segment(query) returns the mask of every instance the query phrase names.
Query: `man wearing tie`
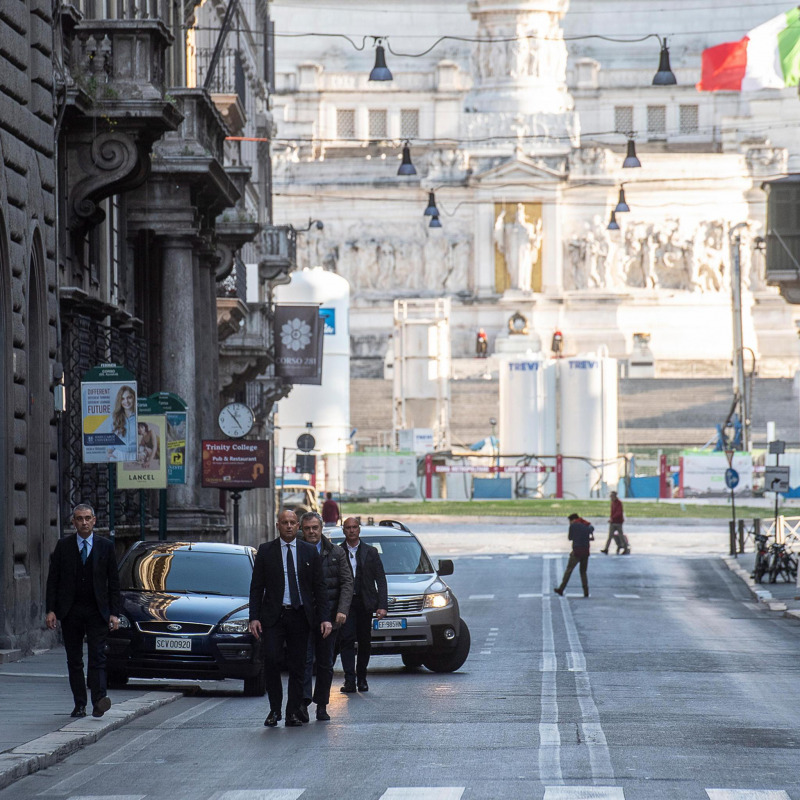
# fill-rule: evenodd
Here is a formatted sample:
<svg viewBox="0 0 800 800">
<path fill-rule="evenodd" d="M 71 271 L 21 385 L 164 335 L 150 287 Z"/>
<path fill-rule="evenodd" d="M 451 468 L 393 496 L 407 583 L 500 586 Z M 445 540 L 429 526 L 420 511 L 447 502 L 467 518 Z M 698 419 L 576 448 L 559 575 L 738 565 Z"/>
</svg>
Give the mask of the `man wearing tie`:
<svg viewBox="0 0 800 800">
<path fill-rule="evenodd" d="M 74 699 L 73 717 L 86 717 L 87 681 L 90 690 L 94 717 L 101 717 L 112 706 L 107 691 L 105 646 L 108 630 L 117 630 L 120 601 L 119 580 L 114 545 L 110 540 L 92 535 L 96 520 L 93 507 L 83 503 L 74 507 L 72 519 L 77 534 L 59 539 L 52 554 L 46 588 L 46 626 L 53 631 L 60 620 L 67 659 L 69 680 Z M 84 677 L 83 648 L 84 636 L 88 644 L 88 675 Z"/>
<path fill-rule="evenodd" d="M 349 614 L 340 634 L 341 646 L 340 650 L 342 666 L 345 674 L 345 681 L 340 691 L 344 693 L 365 692 L 369 690 L 366 675 L 371 652 L 371 634 L 373 612 L 379 620 L 386 616 L 388 605 L 388 588 L 384 569 L 377 548 L 360 541 L 360 523 L 354 516 L 344 520 L 343 529 L 345 537 L 344 549 L 354 578 L 353 596 Z M 356 662 L 355 647 L 358 642 L 358 654 Z"/>
<path fill-rule="evenodd" d="M 267 690 L 271 709 L 263 725 L 274 728 L 281 719 L 283 696 L 281 665 L 283 646 L 286 645 L 289 676 L 285 726 L 289 727 L 302 726 L 298 712 L 302 703 L 305 660 L 309 633 L 317 624 L 324 639 L 331 633 L 325 583 L 320 556 L 315 547 L 297 539 L 298 521 L 294 511 L 284 510 L 278 517 L 279 538 L 261 545 L 257 551 L 251 583 L 249 603 L 250 631 L 258 639 L 263 639 Z"/>
</svg>

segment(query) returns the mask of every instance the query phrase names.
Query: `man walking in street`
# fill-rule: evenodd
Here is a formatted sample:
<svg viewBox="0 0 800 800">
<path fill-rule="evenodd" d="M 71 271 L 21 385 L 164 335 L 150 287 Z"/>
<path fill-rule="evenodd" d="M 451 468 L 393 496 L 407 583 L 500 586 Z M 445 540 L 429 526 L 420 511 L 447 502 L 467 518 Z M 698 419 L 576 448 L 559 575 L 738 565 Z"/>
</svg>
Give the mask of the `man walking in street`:
<svg viewBox="0 0 800 800">
<path fill-rule="evenodd" d="M 612 539 L 617 544 L 617 554 L 630 554 L 630 549 L 628 541 L 623 531 L 624 516 L 623 511 L 623 504 L 619 499 L 617 493 L 612 491 L 610 495 L 611 506 L 610 509 L 608 538 L 604 548 L 600 552 L 608 554 Z"/>
<path fill-rule="evenodd" d="M 371 634 L 373 612 L 379 620 L 386 616 L 388 605 L 388 588 L 384 569 L 377 548 L 360 541 L 360 523 L 354 516 L 344 520 L 345 551 L 354 582 L 353 595 L 350 611 L 341 633 L 341 660 L 346 679 L 340 691 L 344 693 L 365 692 L 369 690 L 366 675 L 371 652 Z M 355 651 L 356 642 L 358 646 L 357 663 Z"/>
<path fill-rule="evenodd" d="M 590 541 L 594 539 L 594 529 L 591 524 L 576 513 L 571 513 L 568 518 L 570 523 L 568 534 L 568 538 L 573 544 L 566 568 L 560 585 L 553 590 L 562 597 L 575 565 L 580 565 L 580 576 L 583 588 L 584 597 L 589 597 L 589 592 L 587 570 L 590 551 Z"/>
<path fill-rule="evenodd" d="M 321 558 L 315 547 L 296 538 L 298 522 L 294 511 L 284 510 L 278 517 L 279 538 L 261 545 L 256 554 L 249 595 L 250 631 L 257 639 L 263 639 L 266 679 L 270 711 L 264 723 L 266 727 L 275 727 L 281 719 L 283 696 L 281 665 L 284 643 L 286 647 L 289 676 L 285 726 L 290 727 L 302 726 L 302 721 L 298 713 L 302 703 L 305 660 L 310 630 L 317 625 L 323 639 L 330 635 L 331 629 Z"/>
<path fill-rule="evenodd" d="M 309 638 L 306 661 L 301 714 L 303 721 L 308 722 L 308 705 L 313 701 L 316 705 L 316 720 L 321 721 L 331 720 L 326 708 L 329 703 L 335 656 L 335 646 L 341 626 L 345 623 L 350 608 L 353 591 L 353 575 L 347 563 L 347 557 L 341 547 L 332 543 L 322 532 L 322 518 L 314 512 L 307 512 L 301 516 L 300 524 L 301 534 L 304 540 L 315 547 L 320 555 L 327 594 L 327 598 L 333 629 L 329 636 L 323 637 L 318 629 L 313 630 Z M 315 660 L 316 664 L 316 680 L 312 694 L 312 673 Z"/>
<path fill-rule="evenodd" d="M 340 510 L 338 505 L 332 496 L 332 492 L 326 492 L 326 499 L 322 507 L 322 518 L 324 526 L 333 526 L 338 524 L 340 519 Z"/>
<path fill-rule="evenodd" d="M 107 692 L 106 659 L 105 647 L 108 631 L 117 629 L 119 624 L 120 590 L 114 543 L 92 533 L 97 519 L 90 504 L 81 503 L 74 508 L 71 520 L 77 532 L 59 540 L 51 556 L 46 588 L 46 626 L 53 631 L 60 620 L 67 659 L 69 681 L 74 700 L 73 717 L 86 717 L 87 683 L 91 693 L 92 717 L 102 717 L 112 704 Z M 88 674 L 84 676 L 83 647 L 84 637 L 88 644 Z"/>
</svg>

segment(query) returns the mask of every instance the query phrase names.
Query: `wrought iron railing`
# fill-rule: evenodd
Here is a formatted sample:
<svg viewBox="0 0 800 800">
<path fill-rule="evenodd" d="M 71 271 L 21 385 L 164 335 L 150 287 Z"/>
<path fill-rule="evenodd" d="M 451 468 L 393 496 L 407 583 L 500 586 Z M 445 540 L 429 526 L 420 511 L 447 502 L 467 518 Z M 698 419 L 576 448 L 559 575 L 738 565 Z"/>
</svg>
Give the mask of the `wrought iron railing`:
<svg viewBox="0 0 800 800">
<path fill-rule="evenodd" d="M 235 258 L 232 269 L 228 276 L 223 280 L 217 283 L 216 297 L 220 297 L 237 298 L 246 302 L 247 290 L 247 283 L 246 266 L 239 258 Z"/>
<path fill-rule="evenodd" d="M 94 20 L 101 19 L 161 19 L 169 27 L 176 15 L 177 3 L 173 0 L 77 0 L 74 4 L 85 18 Z"/>
<path fill-rule="evenodd" d="M 246 110 L 246 81 L 241 57 L 237 48 L 223 48 L 214 70 L 211 81 L 207 88 L 211 93 L 236 94 L 242 104 L 242 108 Z M 214 48 L 198 48 L 196 52 L 197 74 L 197 86 L 206 86 L 207 73 L 213 57 Z"/>
<path fill-rule="evenodd" d="M 97 511 L 99 526 L 108 527 L 108 498 L 107 467 L 103 464 L 84 464 L 82 454 L 81 379 L 88 370 L 102 363 L 114 363 L 124 366 L 136 376 L 139 395 L 146 396 L 151 392 L 147 341 L 135 333 L 108 326 L 80 313 L 68 310 L 62 314 L 62 347 L 64 362 L 67 409 L 63 417 L 61 451 L 62 519 L 69 520 L 72 507 L 82 501 L 93 503 Z M 138 498 L 134 492 L 117 492 L 115 496 L 116 527 L 137 524 L 139 509 Z"/>
</svg>

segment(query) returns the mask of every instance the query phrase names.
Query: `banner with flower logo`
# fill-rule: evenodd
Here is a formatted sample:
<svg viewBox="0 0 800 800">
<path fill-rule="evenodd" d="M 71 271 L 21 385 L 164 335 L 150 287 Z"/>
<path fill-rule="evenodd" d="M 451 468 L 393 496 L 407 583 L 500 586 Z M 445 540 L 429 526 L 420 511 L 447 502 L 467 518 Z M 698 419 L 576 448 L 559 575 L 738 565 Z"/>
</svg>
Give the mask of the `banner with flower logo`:
<svg viewBox="0 0 800 800">
<path fill-rule="evenodd" d="M 275 374 L 292 383 L 301 384 L 321 384 L 322 361 L 323 325 L 320 318 L 319 307 L 315 305 L 277 305 L 274 316 Z"/>
</svg>

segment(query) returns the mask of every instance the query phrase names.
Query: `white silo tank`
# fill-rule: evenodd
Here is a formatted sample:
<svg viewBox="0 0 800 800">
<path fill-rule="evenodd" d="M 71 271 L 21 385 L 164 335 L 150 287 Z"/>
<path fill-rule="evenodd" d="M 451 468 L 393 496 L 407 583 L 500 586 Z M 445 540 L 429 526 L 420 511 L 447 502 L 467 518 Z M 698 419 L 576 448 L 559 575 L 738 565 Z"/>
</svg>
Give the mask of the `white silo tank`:
<svg viewBox="0 0 800 800">
<path fill-rule="evenodd" d="M 531 461 L 531 464 L 539 463 L 545 466 L 555 466 L 556 438 L 555 369 L 553 362 L 544 359 L 540 353 L 512 354 L 499 362 L 499 453 L 517 456 L 522 455 L 552 456 L 540 461 Z M 546 494 L 554 494 L 556 489 L 554 473 L 527 473 L 521 484 L 530 492 L 536 492 L 540 490 Z M 518 463 L 520 458 L 503 459 L 506 465 Z"/>
<path fill-rule="evenodd" d="M 593 492 L 604 494 L 608 487 L 615 488 L 619 477 L 618 461 L 617 410 L 617 363 L 615 359 L 593 354 L 587 354 L 558 360 L 559 374 L 561 453 L 564 457 L 563 468 L 563 489 L 565 497 L 588 498 Z"/>
<path fill-rule="evenodd" d="M 319 305 L 325 322 L 322 375 L 321 385 L 295 385 L 288 396 L 278 403 L 279 446 L 287 449 L 286 465 L 293 464 L 297 439 L 301 434 L 309 432 L 305 423 L 314 423 L 310 433 L 315 437 L 318 475 L 321 475 L 322 463 L 321 454 L 345 454 L 350 434 L 350 352 L 349 317 L 350 289 L 348 281 L 339 275 L 319 267 L 292 272 L 290 284 L 278 286 L 275 292 L 276 303 Z M 336 467 L 329 476 L 321 476 L 326 488 L 338 488 L 340 468 Z M 282 459 L 279 451 L 275 458 Z M 335 458 L 326 461 L 335 463 Z"/>
</svg>

